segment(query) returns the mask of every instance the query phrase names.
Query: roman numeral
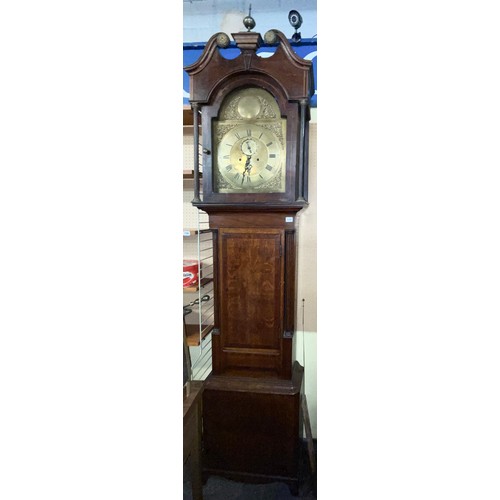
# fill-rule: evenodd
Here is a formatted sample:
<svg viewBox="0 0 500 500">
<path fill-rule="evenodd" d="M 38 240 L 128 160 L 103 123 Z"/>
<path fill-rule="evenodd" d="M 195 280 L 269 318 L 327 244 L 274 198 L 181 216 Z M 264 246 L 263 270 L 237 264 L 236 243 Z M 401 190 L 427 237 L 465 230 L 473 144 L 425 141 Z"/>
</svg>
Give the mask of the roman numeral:
<svg viewBox="0 0 500 500">
<path fill-rule="evenodd" d="M 276 154 L 270 154 L 269 157 L 272 158 L 276 158 Z"/>
<path fill-rule="evenodd" d="M 223 159 L 229 159 L 229 155 L 225 155 L 224 154 Z"/>
<path fill-rule="evenodd" d="M 237 138 L 237 139 L 241 139 L 241 137 L 236 131 L 234 134 Z"/>
<path fill-rule="evenodd" d="M 228 165 L 225 167 L 227 171 L 230 171 L 232 169 L 232 165 Z"/>
<path fill-rule="evenodd" d="M 234 179 L 237 180 L 238 180 L 238 179 L 240 175 L 240 173 L 236 173 L 234 176 Z"/>
<path fill-rule="evenodd" d="M 265 168 L 269 171 L 271 171 L 273 167 L 272 166 L 268 164 Z"/>
<path fill-rule="evenodd" d="M 261 138 L 263 134 L 263 131 L 258 138 L 261 139 Z"/>
<path fill-rule="evenodd" d="M 251 129 L 247 129 L 247 136 L 251 137 L 252 136 L 252 132 Z"/>
<path fill-rule="evenodd" d="M 267 144 L 265 145 L 268 147 L 274 143 L 270 142 Z"/>
</svg>

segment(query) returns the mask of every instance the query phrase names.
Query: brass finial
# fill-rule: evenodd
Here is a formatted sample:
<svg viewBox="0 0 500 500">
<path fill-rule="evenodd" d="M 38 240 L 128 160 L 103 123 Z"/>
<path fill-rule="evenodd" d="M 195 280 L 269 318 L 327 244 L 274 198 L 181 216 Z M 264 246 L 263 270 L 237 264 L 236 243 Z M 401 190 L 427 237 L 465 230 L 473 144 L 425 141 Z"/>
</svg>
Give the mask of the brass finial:
<svg viewBox="0 0 500 500">
<path fill-rule="evenodd" d="M 249 14 L 243 19 L 243 23 L 249 33 L 253 28 L 254 28 L 256 24 L 254 19 L 251 16 L 251 3 L 249 6 Z"/>
</svg>

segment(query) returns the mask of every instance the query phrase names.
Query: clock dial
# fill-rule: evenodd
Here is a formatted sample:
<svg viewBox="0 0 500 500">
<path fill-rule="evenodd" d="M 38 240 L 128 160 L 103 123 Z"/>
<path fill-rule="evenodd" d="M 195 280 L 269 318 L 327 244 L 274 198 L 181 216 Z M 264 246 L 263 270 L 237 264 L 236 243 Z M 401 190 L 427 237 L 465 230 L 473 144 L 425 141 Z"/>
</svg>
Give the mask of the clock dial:
<svg viewBox="0 0 500 500">
<path fill-rule="evenodd" d="M 271 188 L 276 184 L 275 179 L 281 173 L 282 165 L 282 148 L 279 140 L 272 131 L 256 124 L 243 124 L 234 127 L 222 137 L 217 150 L 217 163 L 221 180 L 219 184 L 221 188 L 225 187 L 230 190 L 250 192 L 258 191 L 266 187 Z"/>
<path fill-rule="evenodd" d="M 286 119 L 282 118 L 276 101 L 268 91 L 255 87 L 246 87 L 235 91 L 228 95 L 221 107 L 218 119 L 214 120 L 213 130 L 214 144 L 214 188 L 217 193 L 285 193 L 286 143 Z"/>
</svg>

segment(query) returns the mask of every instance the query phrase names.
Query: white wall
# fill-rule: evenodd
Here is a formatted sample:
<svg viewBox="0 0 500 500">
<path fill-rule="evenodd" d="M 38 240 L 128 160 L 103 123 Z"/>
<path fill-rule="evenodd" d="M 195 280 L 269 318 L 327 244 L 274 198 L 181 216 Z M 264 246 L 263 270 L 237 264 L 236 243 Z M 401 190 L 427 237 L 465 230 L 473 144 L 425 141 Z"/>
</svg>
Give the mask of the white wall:
<svg viewBox="0 0 500 500">
<path fill-rule="evenodd" d="M 314 111 L 310 125 L 309 144 L 309 206 L 299 213 L 298 242 L 298 273 L 297 296 L 296 333 L 296 352 L 295 357 L 305 368 L 305 392 L 308 405 L 313 437 L 317 438 L 317 307 L 317 188 L 317 130 L 316 115 Z"/>
</svg>

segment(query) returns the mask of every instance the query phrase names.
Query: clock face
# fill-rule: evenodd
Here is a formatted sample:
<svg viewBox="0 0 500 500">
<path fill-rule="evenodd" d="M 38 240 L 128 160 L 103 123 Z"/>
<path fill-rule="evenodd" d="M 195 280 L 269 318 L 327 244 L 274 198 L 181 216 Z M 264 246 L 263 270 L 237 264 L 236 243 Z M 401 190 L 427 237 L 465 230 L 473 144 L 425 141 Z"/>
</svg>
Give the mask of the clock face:
<svg viewBox="0 0 500 500">
<path fill-rule="evenodd" d="M 272 131 L 252 123 L 244 125 L 237 125 L 222 137 L 218 148 L 217 163 L 221 177 L 231 188 L 237 190 L 252 191 L 276 184 L 275 179 L 281 172 L 282 162 L 282 148 L 278 139 Z"/>
<path fill-rule="evenodd" d="M 214 183 L 215 191 L 221 193 L 243 193 L 274 192 L 279 193 L 285 191 L 286 127 L 286 120 L 281 117 L 277 103 L 271 95 L 263 89 L 250 87 L 231 93 L 221 107 L 219 118 L 214 121 Z"/>
</svg>

